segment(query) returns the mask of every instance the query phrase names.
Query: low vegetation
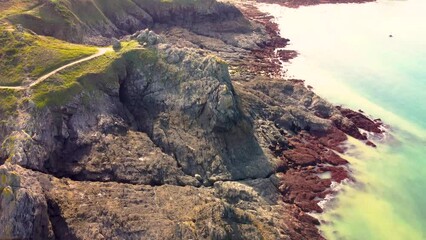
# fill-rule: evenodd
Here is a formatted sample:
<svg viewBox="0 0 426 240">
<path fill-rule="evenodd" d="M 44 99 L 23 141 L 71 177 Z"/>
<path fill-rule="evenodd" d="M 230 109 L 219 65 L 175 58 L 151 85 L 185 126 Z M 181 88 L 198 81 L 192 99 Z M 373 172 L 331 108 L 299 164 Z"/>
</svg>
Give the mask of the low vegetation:
<svg viewBox="0 0 426 240">
<path fill-rule="evenodd" d="M 0 27 L 0 86 L 19 86 L 25 81 L 33 81 L 44 74 L 50 71 L 75 60 L 91 55 L 97 52 L 97 48 L 93 47 L 73 44 L 68 43 L 48 37 L 38 36 L 26 31 L 22 29 L 19 30 L 3 23 Z"/>
<path fill-rule="evenodd" d="M 50 36 L 71 42 L 87 42 L 87 38 L 94 32 L 108 38 L 112 37 L 116 35 L 120 35 L 124 32 L 130 33 L 136 30 L 142 26 L 148 27 L 153 24 L 152 19 L 160 22 L 170 20 L 170 13 L 177 9 L 188 9 L 192 8 L 203 9 L 207 12 L 215 0 L 114 0 L 45 0 L 40 4 L 28 11 L 16 12 L 6 18 L 14 24 L 20 24 L 38 34 Z M 128 22 L 133 19 L 137 19 L 138 23 L 134 23 Z"/>
<path fill-rule="evenodd" d="M 145 49 L 141 49 L 136 41 L 122 43 L 122 48 L 118 51 L 114 51 L 108 52 L 104 55 L 94 59 L 69 68 L 55 75 L 43 82 L 33 87 L 33 92 L 32 99 L 38 108 L 63 105 L 74 97 L 78 97 L 81 94 L 90 94 L 99 90 L 119 89 L 119 80 L 123 78 L 126 71 L 126 57 L 134 54 L 131 52 L 148 52 L 153 50 Z"/>
<path fill-rule="evenodd" d="M 41 4 L 41 0 L 2 0 L 0 6 L 0 19 L 14 14 L 18 14 L 29 10 Z"/>
<path fill-rule="evenodd" d="M 16 112 L 18 105 L 18 101 L 20 97 L 20 92 L 18 92 L 14 90 L 4 89 L 0 89 L 0 121 L 5 119 L 8 117 L 13 116 L 17 113 Z"/>
</svg>

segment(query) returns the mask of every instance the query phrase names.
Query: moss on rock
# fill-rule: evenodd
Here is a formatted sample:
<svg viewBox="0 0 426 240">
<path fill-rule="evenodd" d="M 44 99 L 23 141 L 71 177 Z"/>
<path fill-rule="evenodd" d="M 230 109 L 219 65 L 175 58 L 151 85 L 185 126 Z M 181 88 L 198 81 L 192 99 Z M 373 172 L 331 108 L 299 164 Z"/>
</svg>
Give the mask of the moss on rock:
<svg viewBox="0 0 426 240">
<path fill-rule="evenodd" d="M 3 206 L 9 203 L 14 200 L 15 197 L 14 194 L 12 187 L 8 186 L 2 189 L 1 196 L 0 196 L 2 203 Z"/>
</svg>

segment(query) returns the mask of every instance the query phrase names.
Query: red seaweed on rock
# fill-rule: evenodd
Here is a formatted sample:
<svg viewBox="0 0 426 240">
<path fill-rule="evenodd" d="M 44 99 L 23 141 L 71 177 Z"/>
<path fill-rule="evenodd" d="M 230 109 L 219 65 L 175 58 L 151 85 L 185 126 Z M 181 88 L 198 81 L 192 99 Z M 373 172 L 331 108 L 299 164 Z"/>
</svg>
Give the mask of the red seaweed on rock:
<svg viewBox="0 0 426 240">
<path fill-rule="evenodd" d="M 280 36 L 279 28 L 277 24 L 272 21 L 273 16 L 267 15 L 261 12 L 250 4 L 242 4 L 238 6 L 245 16 L 254 21 L 263 25 L 265 28 L 269 36 L 269 41 L 263 43 L 258 50 L 252 50 L 252 54 L 257 61 L 249 66 L 250 70 L 255 73 L 260 73 L 264 72 L 268 73 L 271 77 L 280 77 L 282 72 L 281 61 L 287 61 L 297 56 L 297 52 L 292 50 L 282 49 L 287 46 L 287 45 L 290 40 Z M 280 49 L 277 52 L 276 49 Z"/>
<path fill-rule="evenodd" d="M 279 188 L 284 202 L 295 205 L 301 210 L 294 217 L 300 221 L 310 225 L 319 225 L 319 221 L 304 212 L 320 212 L 324 210 L 317 204 L 329 194 L 333 194 L 335 190 L 331 189 L 332 182 L 341 183 L 346 179 L 353 180 L 347 167 L 348 161 L 342 158 L 338 153 L 344 153 L 345 149 L 342 144 L 348 139 L 347 135 L 366 142 L 370 146 L 375 146 L 360 129 L 375 133 L 381 134 L 381 121 L 372 120 L 361 113 L 339 107 L 333 107 L 337 114 L 332 114 L 327 110 L 323 112 L 321 106 L 314 112 L 318 118 L 327 120 L 331 123 L 331 127 L 325 131 L 309 129 L 295 129 L 295 135 L 286 136 L 288 143 L 288 148 L 276 145 L 270 147 L 271 151 L 282 160 L 277 169 L 280 181 Z M 249 4 L 242 4 L 240 7 L 246 16 L 264 25 L 268 31 L 271 41 L 265 44 L 261 50 L 252 51 L 258 62 L 249 67 L 254 71 L 266 71 L 272 76 L 280 76 L 281 70 L 281 61 L 286 61 L 297 56 L 297 52 L 288 50 L 282 48 L 286 47 L 289 40 L 281 38 L 277 24 L 272 22 L 272 17 L 260 12 Z M 257 85 L 253 88 L 260 91 L 270 97 L 282 97 L 286 89 L 281 92 L 275 89 L 286 86 L 273 82 L 268 86 Z M 288 80 L 292 86 L 287 88 L 291 95 L 296 91 L 299 85 L 304 86 L 304 80 Z M 309 239 L 323 239 L 316 228 L 302 234 Z M 302 1 L 287 1 L 287 4 L 302 4 Z M 275 124 L 280 123 L 285 124 L 287 121 L 275 120 Z M 305 4 L 314 4 L 315 1 L 305 1 Z M 290 226 L 294 229 L 303 231 L 296 226 Z M 263 0 L 269 2 L 277 3 L 278 1 Z M 267 97 L 266 101 L 272 101 Z M 309 91 L 313 88 L 308 86 Z"/>
</svg>

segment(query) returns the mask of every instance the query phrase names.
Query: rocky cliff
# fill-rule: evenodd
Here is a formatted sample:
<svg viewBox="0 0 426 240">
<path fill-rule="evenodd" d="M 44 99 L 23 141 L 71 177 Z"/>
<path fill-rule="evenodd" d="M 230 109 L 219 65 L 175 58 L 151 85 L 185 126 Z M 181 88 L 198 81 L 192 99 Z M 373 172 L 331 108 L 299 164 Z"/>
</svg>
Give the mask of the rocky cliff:
<svg viewBox="0 0 426 240">
<path fill-rule="evenodd" d="M 316 227 L 320 223 L 307 212 L 322 212 L 317 202 L 331 192 L 330 185 L 348 178 L 346 163 L 337 153 L 344 150 L 340 145 L 348 134 L 366 141 L 366 137 L 359 132 L 358 127 L 378 132 L 379 125 L 364 116 L 330 104 L 305 87 L 302 81 L 277 79 L 276 57 L 271 49 L 287 41 L 277 36 L 273 28 L 242 5 L 237 8 L 232 5 L 207 1 L 128 1 L 134 14 L 122 13 L 126 18 L 147 17 L 153 30 L 132 31 L 143 26 L 140 21 L 135 28 L 120 27 L 118 17 L 102 11 L 109 21 L 102 27 L 111 29 L 113 34 L 133 33 L 122 38 L 121 48 L 88 63 L 78 65 L 53 76 L 36 86 L 22 91 L 3 91 L 10 101 L 0 109 L 1 124 L 0 209 L 0 238 L 67 239 L 322 239 Z M 40 10 L 53 4 L 71 9 L 96 7 L 99 11 L 101 1 L 59 1 L 40 4 Z M 83 28 L 91 29 L 87 39 L 100 39 L 106 36 L 102 29 L 85 23 Z M 109 6 L 122 10 L 121 3 L 111 1 Z M 319 173 L 331 173 L 331 178 L 321 179 Z M 230 22 L 239 24 L 226 28 Z M 214 27 L 209 32 L 205 26 Z"/>
<path fill-rule="evenodd" d="M 181 26 L 204 35 L 211 35 L 218 31 L 223 32 L 237 30 L 250 31 L 249 26 L 239 10 L 232 5 L 212 0 L 193 1 L 183 0 L 164 1 L 150 0 L 126 0 L 122 1 L 102 0 L 62 0 L 56 1 L 40 0 L 38 4 L 29 11 L 10 15 L 6 18 L 14 24 L 20 24 L 38 34 L 46 35 L 72 42 L 94 44 L 109 44 L 111 37 L 119 37 L 146 28 L 151 28 L 157 25 L 174 26 Z"/>
</svg>

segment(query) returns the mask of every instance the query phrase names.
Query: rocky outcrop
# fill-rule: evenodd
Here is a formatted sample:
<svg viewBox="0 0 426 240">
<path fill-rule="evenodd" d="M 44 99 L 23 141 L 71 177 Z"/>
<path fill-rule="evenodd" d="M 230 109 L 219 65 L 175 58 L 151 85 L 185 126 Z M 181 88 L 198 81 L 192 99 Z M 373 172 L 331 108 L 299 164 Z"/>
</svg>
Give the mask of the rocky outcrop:
<svg viewBox="0 0 426 240">
<path fill-rule="evenodd" d="M 173 155 L 184 172 L 191 175 L 199 174 L 205 179 L 206 183 L 222 180 L 264 177 L 272 173 L 274 168 L 274 163 L 269 160 L 253 136 L 250 123 L 241 112 L 236 95 L 230 80 L 226 63 L 216 57 L 207 55 L 203 56 L 195 52 L 187 52 L 167 45 L 159 46 L 160 57 L 171 64 L 169 68 L 161 68 L 161 62 L 156 62 L 151 65 L 145 65 L 128 72 L 128 78 L 123 83 L 120 90 L 122 101 L 134 116 L 139 129 L 148 133 L 156 144 L 166 152 Z M 157 75 L 152 75 L 152 69 L 156 69 Z"/>
<path fill-rule="evenodd" d="M 366 131 L 378 134 L 383 133 L 383 129 L 379 129 L 382 127 L 382 123 L 380 119 L 377 119 L 373 120 L 364 115 L 362 111 L 357 112 L 350 109 L 339 107 L 338 108 L 340 112 L 341 111 L 342 115 L 351 120 L 356 125 L 360 128 Z"/>
<path fill-rule="evenodd" d="M 28 200 L 16 197 L 16 204 L 22 203 L 34 210 L 18 207 L 23 211 L 31 213 L 25 222 L 40 222 L 41 226 L 30 226 L 27 231 L 7 232 L 13 236 L 36 236 L 32 229 L 45 238 L 51 237 L 53 232 L 55 237 L 76 239 L 126 236 L 156 238 L 161 234 L 166 234 L 168 239 L 185 238 L 232 239 L 281 239 L 304 236 L 304 231 L 295 231 L 290 224 L 298 225 L 314 233 L 315 226 L 297 219 L 305 215 L 285 205 L 280 198 L 279 181 L 274 174 L 280 163 L 279 154 L 289 146 L 282 134 L 284 128 L 259 122 L 267 110 L 249 108 L 245 95 L 233 87 L 226 62 L 208 52 L 191 49 L 181 50 L 156 40 L 143 49 L 136 49 L 124 57 L 126 68 L 117 73 L 118 77 L 114 88 L 102 88 L 88 99 L 77 96 L 63 106 L 38 109 L 28 102 L 22 106 L 20 117 L 26 118 L 6 141 L 5 151 L 9 159 L 4 167 L 8 172 L 16 171 L 25 183 L 34 182 L 36 188 L 27 187 L 34 197 Z M 8 205 L 10 212 L 1 212 L 5 218 L 21 215 Z M 19 195 L 25 193 L 27 184 L 13 191 Z M 12 225 L 17 226 L 22 219 L 17 219 Z M 149 39 L 140 38 L 142 45 Z"/>
<path fill-rule="evenodd" d="M 144 238 L 155 239 L 288 239 L 288 233 L 301 236 L 288 225 L 296 221 L 295 217 L 281 218 L 289 212 L 282 203 L 274 185 L 277 180 L 271 179 L 250 180 L 241 182 L 216 182 L 213 188 L 197 188 L 189 186 L 176 186 L 172 185 L 156 186 L 78 181 L 67 179 L 60 179 L 12 165 L 7 164 L 0 167 L 1 175 L 13 176 L 21 181 L 20 185 L 14 184 L 12 197 L 6 199 L 5 194 L 1 196 L 2 202 L 0 216 L 6 225 L 2 225 L 0 237 L 7 238 L 74 239 L 94 239 L 115 238 L 138 239 Z"/>
<path fill-rule="evenodd" d="M 268 151 L 259 145 L 253 133 L 252 122 L 241 112 L 239 101 L 231 83 L 226 63 L 214 56 L 197 52 L 193 50 L 180 50 L 164 43 L 147 48 L 135 51 L 128 56 L 127 68 L 121 80 L 121 84 L 107 92 L 99 92 L 92 102 L 84 104 L 81 97 L 60 108 L 40 109 L 28 107 L 32 112 L 22 131 L 16 131 L 8 141 L 9 149 L 5 149 L 9 156 L 11 162 L 35 170 L 52 173 L 57 176 L 66 176 L 78 179 L 105 181 L 113 181 L 159 185 L 166 183 L 186 185 L 210 185 L 219 180 L 232 180 L 267 177 L 273 173 L 278 160 L 270 157 Z M 201 175 L 201 181 L 194 181 L 195 175 Z"/>
<path fill-rule="evenodd" d="M 60 183 L 54 183 L 55 187 L 50 193 L 52 207 L 60 209 L 60 215 L 65 218 L 66 231 L 55 229 L 58 237 L 72 236 L 77 239 L 123 238 L 132 239 L 148 238 L 154 239 L 277 239 L 282 237 L 278 230 L 277 223 L 268 222 L 271 218 L 278 219 L 279 211 L 283 207 L 273 202 L 267 202 L 258 195 L 253 186 L 242 183 L 235 183 L 231 186 L 225 183 L 217 183 L 214 189 L 187 187 L 181 187 L 169 185 L 157 187 L 129 185 L 118 185 L 110 183 L 91 183 L 64 181 Z M 228 191 L 233 191 L 238 197 L 238 205 L 227 201 Z M 270 187 L 271 183 L 268 179 L 259 184 L 265 187 Z M 64 193 L 73 192 L 77 193 L 71 198 Z M 82 224 L 91 228 L 81 228 Z M 275 195 L 267 195 L 268 199 Z M 100 216 L 98 212 L 104 213 Z"/>
<path fill-rule="evenodd" d="M 0 230 L 0 239 L 13 239 L 17 238 L 22 239 L 53 239 L 52 227 L 49 221 L 49 217 L 47 211 L 47 202 L 40 183 L 37 178 L 37 174 L 26 171 L 19 167 L 7 164 L 0 167 L 0 188 L 1 192 L 0 199 L 0 219 L 2 223 Z"/>
</svg>

